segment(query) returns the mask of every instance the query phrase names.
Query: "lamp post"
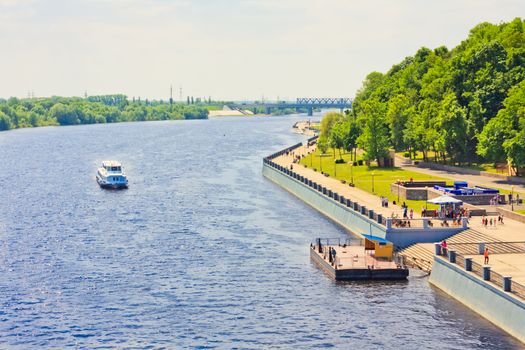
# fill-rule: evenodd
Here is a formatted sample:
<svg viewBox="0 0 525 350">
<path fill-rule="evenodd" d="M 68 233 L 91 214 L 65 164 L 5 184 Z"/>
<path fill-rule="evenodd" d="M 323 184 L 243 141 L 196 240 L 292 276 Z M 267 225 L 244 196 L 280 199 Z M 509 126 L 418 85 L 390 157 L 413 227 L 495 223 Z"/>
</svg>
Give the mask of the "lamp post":
<svg viewBox="0 0 525 350">
<path fill-rule="evenodd" d="M 319 157 L 320 171 L 321 173 L 322 171 L 322 165 L 321 158 L 322 154 L 320 152 Z"/>
<path fill-rule="evenodd" d="M 374 175 L 375 175 L 373 171 L 372 174 L 372 193 L 375 193 L 374 186 Z"/>
<path fill-rule="evenodd" d="M 337 163 L 338 162 L 334 161 L 334 178 L 338 177 L 337 176 L 337 170 L 336 172 L 337 167 Z"/>
<path fill-rule="evenodd" d="M 400 199 L 399 200 L 400 194 L 399 195 L 400 190 L 400 181 L 401 180 L 397 179 L 397 203 L 399 203 L 399 201 Z"/>
<path fill-rule="evenodd" d="M 313 167 L 313 150 L 310 154 L 310 167 Z"/>
<path fill-rule="evenodd" d="M 428 208 L 427 203 L 428 205 L 428 188 L 429 187 L 425 186 L 426 199 L 425 206 L 425 212 L 426 212 Z"/>
<path fill-rule="evenodd" d="M 351 182 L 352 186 L 354 184 L 353 171 L 353 164 L 352 160 L 350 164 L 351 176 Z"/>
<path fill-rule="evenodd" d="M 511 211 L 515 210 L 514 209 L 514 193 L 513 195 L 514 189 L 514 185 L 512 185 L 511 188 L 511 194 L 512 192 L 511 199 Z"/>
</svg>

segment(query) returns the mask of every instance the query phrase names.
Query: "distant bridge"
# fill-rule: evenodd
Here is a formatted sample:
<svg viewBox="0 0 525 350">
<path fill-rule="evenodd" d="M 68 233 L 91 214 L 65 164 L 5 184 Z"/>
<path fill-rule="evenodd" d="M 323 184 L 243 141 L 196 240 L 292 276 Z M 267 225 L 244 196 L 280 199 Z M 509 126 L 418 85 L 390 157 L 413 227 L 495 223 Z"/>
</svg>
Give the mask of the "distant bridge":
<svg viewBox="0 0 525 350">
<path fill-rule="evenodd" d="M 268 103 L 260 102 L 237 104 L 230 106 L 236 109 L 254 109 L 258 107 L 261 107 L 265 109 L 265 113 L 270 114 L 272 109 L 290 109 L 290 108 L 298 110 L 303 109 L 307 109 L 308 116 L 313 116 L 313 110 L 317 108 L 322 109 L 331 109 L 329 108 L 340 109 L 342 113 L 346 109 L 352 108 L 352 100 L 349 98 L 297 98 L 295 102 L 274 102 Z"/>
</svg>

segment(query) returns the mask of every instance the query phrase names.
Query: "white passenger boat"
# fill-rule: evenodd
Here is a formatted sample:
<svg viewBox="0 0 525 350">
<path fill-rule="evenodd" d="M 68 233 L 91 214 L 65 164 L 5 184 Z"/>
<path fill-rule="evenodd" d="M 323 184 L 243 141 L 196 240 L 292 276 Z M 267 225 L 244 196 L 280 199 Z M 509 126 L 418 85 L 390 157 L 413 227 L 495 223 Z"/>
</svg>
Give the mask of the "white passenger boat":
<svg viewBox="0 0 525 350">
<path fill-rule="evenodd" d="M 117 161 L 102 161 L 102 167 L 98 169 L 96 177 L 98 185 L 103 188 L 109 188 L 113 189 L 126 188 L 128 187 L 128 181 L 126 176 L 123 171 L 121 163 Z"/>
</svg>

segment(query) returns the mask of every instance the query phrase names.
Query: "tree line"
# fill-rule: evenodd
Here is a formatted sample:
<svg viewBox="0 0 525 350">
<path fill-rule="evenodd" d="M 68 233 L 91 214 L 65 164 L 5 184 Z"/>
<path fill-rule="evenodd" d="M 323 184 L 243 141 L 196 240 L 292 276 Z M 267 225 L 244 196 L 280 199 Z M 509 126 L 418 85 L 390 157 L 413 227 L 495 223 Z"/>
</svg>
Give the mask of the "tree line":
<svg viewBox="0 0 525 350">
<path fill-rule="evenodd" d="M 371 72 L 354 98 L 352 109 L 344 115 L 331 115 L 321 126 L 320 145 L 337 145 L 348 149 L 363 148 L 367 159 L 379 159 L 387 155 L 389 148 L 407 152 L 412 158 L 420 151 L 425 161 L 431 161 L 459 164 L 508 162 L 516 171 L 525 166 L 525 21 L 517 18 L 510 22 L 498 24 L 482 23 L 472 29 L 467 39 L 451 50 L 443 46 L 432 50 L 424 47 L 394 66 L 387 73 Z"/>
<path fill-rule="evenodd" d="M 0 131 L 16 128 L 33 127 L 55 125 L 67 125 L 124 122 L 129 121 L 143 121 L 189 119 L 205 119 L 209 116 L 207 109 L 202 106 L 190 106 L 182 104 L 171 104 L 160 101 L 154 101 L 135 99 L 130 100 L 123 94 L 91 96 L 85 98 L 73 97 L 28 98 L 20 99 L 13 97 L 6 100 L 0 98 Z"/>
</svg>

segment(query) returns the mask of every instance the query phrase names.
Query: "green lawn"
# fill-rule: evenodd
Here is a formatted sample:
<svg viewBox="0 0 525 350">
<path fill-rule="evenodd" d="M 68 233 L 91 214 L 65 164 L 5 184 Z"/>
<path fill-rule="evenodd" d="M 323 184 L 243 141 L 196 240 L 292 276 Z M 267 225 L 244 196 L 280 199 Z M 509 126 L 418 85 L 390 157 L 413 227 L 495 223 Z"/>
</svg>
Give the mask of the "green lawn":
<svg viewBox="0 0 525 350">
<path fill-rule="evenodd" d="M 318 171 L 322 171 L 338 179 L 344 180 L 349 184 L 353 176 L 353 181 L 356 187 L 379 196 L 384 196 L 389 198 L 390 202 L 397 201 L 397 194 L 392 194 L 390 190 L 390 185 L 398 180 L 408 182 L 412 177 L 414 181 L 423 180 L 439 180 L 446 181 L 446 179 L 397 168 L 379 168 L 375 166 L 351 166 L 347 163 L 350 161 L 350 154 L 343 154 L 344 164 L 335 164 L 332 150 L 330 150 L 320 158 L 318 151 L 302 159 L 301 164 L 306 165 L 310 168 L 314 168 Z M 403 200 L 400 198 L 401 203 L 405 201 L 408 206 L 418 212 L 426 206 L 429 209 L 436 209 L 437 206 L 430 205 L 426 205 L 426 201 Z M 339 158 L 339 154 L 336 150 L 336 159 Z"/>
</svg>

